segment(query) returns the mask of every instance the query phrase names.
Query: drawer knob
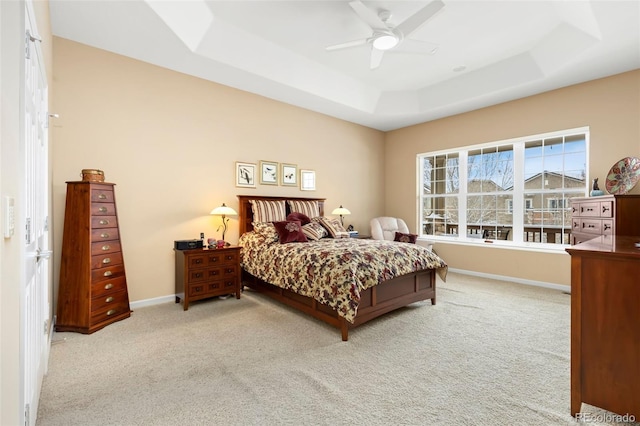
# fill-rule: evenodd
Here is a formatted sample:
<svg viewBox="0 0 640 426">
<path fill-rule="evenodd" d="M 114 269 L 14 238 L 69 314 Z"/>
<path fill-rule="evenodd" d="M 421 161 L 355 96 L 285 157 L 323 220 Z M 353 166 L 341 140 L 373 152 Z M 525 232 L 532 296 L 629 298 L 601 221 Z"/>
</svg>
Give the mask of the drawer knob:
<svg viewBox="0 0 640 426">
<path fill-rule="evenodd" d="M 116 313 L 117 311 L 114 309 L 110 309 L 112 310 L 108 310 L 106 314 L 108 315 L 106 316 L 110 316 Z"/>
<path fill-rule="evenodd" d="M 106 303 L 110 303 L 113 302 L 114 298 L 115 297 L 110 296 L 106 298 L 105 301 Z"/>
<path fill-rule="evenodd" d="M 109 238 L 110 234 L 105 232 L 106 233 L 101 233 L 100 236 L 102 238 Z"/>
<path fill-rule="evenodd" d="M 197 278 L 201 278 L 202 277 L 202 273 L 196 273 L 193 275 Z"/>
<path fill-rule="evenodd" d="M 194 263 L 196 264 L 200 264 L 202 263 L 202 259 L 195 259 Z"/>
<path fill-rule="evenodd" d="M 107 211 L 107 208 L 105 207 L 101 207 L 98 209 L 100 210 L 98 211 L 103 213 Z"/>
<path fill-rule="evenodd" d="M 104 258 L 102 261 L 103 264 L 109 264 L 111 261 L 111 259 L 109 258 Z"/>
<path fill-rule="evenodd" d="M 107 198 L 107 197 L 104 193 L 100 193 L 98 196 L 99 199 L 103 200 Z"/>
<path fill-rule="evenodd" d="M 606 230 L 611 229 L 611 225 L 607 224 L 604 224 L 604 230 Z"/>
<path fill-rule="evenodd" d="M 107 225 L 109 224 L 109 220 L 105 220 L 103 219 L 99 221 L 99 224 L 102 225 Z"/>
<path fill-rule="evenodd" d="M 106 251 L 110 250 L 110 245 L 104 245 L 100 248 L 104 251 Z"/>
<path fill-rule="evenodd" d="M 103 274 L 103 276 L 108 277 L 112 275 L 112 271 L 105 271 Z"/>
<path fill-rule="evenodd" d="M 108 290 L 112 288 L 113 288 L 113 284 L 111 283 L 106 284 L 104 287 L 107 291 Z"/>
<path fill-rule="evenodd" d="M 607 206 L 603 206 L 602 209 L 602 213 L 604 213 L 608 211 L 609 209 L 609 207 Z"/>
</svg>

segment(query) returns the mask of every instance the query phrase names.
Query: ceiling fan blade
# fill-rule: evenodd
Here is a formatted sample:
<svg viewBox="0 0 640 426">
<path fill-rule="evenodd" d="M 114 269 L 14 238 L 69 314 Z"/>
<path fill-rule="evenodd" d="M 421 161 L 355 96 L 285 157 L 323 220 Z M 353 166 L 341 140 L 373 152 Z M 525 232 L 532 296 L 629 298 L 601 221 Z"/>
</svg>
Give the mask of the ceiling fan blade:
<svg viewBox="0 0 640 426">
<path fill-rule="evenodd" d="M 368 39 L 358 39 L 360 40 L 355 40 L 338 44 L 329 46 L 326 47 L 325 50 L 330 51 L 342 49 L 352 47 L 363 45 L 367 43 Z"/>
<path fill-rule="evenodd" d="M 404 36 L 407 37 L 416 30 L 423 24 L 430 19 L 444 7 L 444 3 L 440 0 L 434 0 L 401 23 L 396 28 L 401 31 Z"/>
<path fill-rule="evenodd" d="M 383 22 L 377 14 L 366 6 L 359 0 L 355 0 L 350 2 L 349 4 L 359 17 L 373 29 L 388 29 L 387 25 Z"/>
<path fill-rule="evenodd" d="M 400 45 L 390 51 L 394 52 L 403 53 L 411 53 L 433 55 L 438 51 L 439 45 L 435 43 L 413 39 L 405 39 L 400 43 Z"/>
<path fill-rule="evenodd" d="M 382 60 L 383 54 L 384 56 L 384 51 L 374 48 L 371 49 L 370 69 L 374 69 L 378 68 Z"/>
</svg>

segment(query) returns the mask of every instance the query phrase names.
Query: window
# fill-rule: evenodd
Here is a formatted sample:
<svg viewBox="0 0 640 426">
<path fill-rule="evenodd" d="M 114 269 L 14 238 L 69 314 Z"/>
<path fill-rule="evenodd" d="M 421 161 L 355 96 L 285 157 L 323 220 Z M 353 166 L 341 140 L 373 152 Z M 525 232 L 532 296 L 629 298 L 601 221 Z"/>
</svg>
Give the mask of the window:
<svg viewBox="0 0 640 426">
<path fill-rule="evenodd" d="M 588 138 L 588 127 L 570 130 L 474 146 L 448 151 L 422 154 L 418 155 L 420 199 L 420 228 L 423 235 L 444 239 L 474 239 L 507 240 L 512 244 L 568 244 L 571 227 L 570 198 L 586 196 L 588 190 L 586 173 Z"/>
</svg>

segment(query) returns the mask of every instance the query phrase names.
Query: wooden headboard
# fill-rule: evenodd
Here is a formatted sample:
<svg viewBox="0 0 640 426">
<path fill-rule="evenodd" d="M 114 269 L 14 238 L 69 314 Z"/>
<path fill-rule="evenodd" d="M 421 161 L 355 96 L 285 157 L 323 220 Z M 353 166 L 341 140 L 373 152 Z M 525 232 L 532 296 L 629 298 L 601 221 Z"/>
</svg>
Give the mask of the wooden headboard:
<svg viewBox="0 0 640 426">
<path fill-rule="evenodd" d="M 324 217 L 324 204 L 325 198 L 314 198 L 294 197 L 272 196 L 238 195 L 239 203 L 239 236 L 246 232 L 253 230 L 253 212 L 250 200 L 271 200 L 275 201 L 280 200 L 311 201 L 318 201 L 320 215 Z M 289 214 L 289 207 L 287 204 L 287 214 Z"/>
</svg>

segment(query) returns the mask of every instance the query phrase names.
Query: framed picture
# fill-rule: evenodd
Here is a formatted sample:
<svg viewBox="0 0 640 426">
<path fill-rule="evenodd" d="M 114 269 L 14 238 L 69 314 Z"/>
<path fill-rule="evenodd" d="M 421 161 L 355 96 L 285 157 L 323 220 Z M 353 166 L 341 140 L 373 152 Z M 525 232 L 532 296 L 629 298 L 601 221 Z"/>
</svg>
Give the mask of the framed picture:
<svg viewBox="0 0 640 426">
<path fill-rule="evenodd" d="M 235 182 L 237 187 L 243 187 L 256 188 L 256 164 L 252 163 L 236 162 L 236 180 Z"/>
<path fill-rule="evenodd" d="M 309 170 L 300 170 L 300 189 L 302 190 L 311 191 L 316 189 L 316 182 L 315 171 Z"/>
<path fill-rule="evenodd" d="M 278 162 L 260 161 L 260 184 L 273 185 L 278 185 L 278 176 L 279 172 L 278 167 Z"/>
<path fill-rule="evenodd" d="M 286 186 L 297 186 L 298 179 L 297 172 L 297 165 L 281 163 L 281 185 Z"/>
</svg>

